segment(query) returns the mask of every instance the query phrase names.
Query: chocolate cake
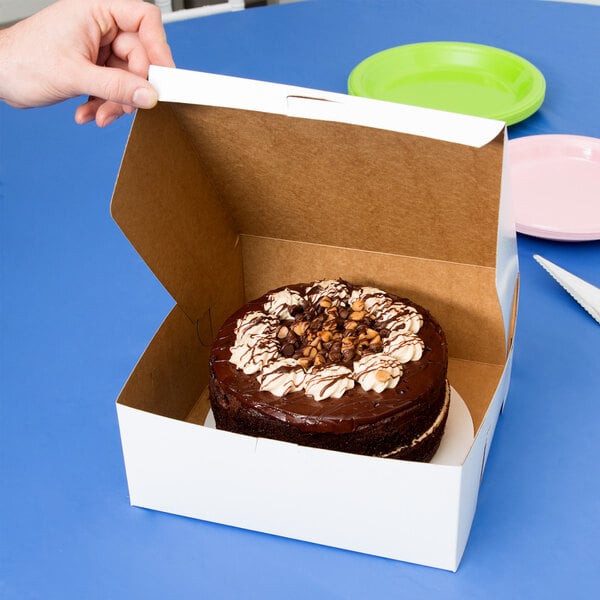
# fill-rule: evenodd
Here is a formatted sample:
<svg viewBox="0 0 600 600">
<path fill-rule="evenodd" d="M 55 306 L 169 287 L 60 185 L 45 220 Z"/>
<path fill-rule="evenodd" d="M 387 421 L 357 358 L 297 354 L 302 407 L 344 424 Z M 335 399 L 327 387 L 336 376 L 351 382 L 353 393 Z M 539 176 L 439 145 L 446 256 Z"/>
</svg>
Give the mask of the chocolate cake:
<svg viewBox="0 0 600 600">
<path fill-rule="evenodd" d="M 209 393 L 216 425 L 220 429 L 338 451 L 383 457 L 422 461 L 430 460 L 439 446 L 448 413 L 450 393 L 446 378 L 448 358 L 445 334 L 428 311 L 415 303 L 372 287 L 357 286 L 341 280 L 325 280 L 306 284 L 290 285 L 270 292 L 248 303 L 228 318 L 219 331 L 211 351 Z"/>
</svg>

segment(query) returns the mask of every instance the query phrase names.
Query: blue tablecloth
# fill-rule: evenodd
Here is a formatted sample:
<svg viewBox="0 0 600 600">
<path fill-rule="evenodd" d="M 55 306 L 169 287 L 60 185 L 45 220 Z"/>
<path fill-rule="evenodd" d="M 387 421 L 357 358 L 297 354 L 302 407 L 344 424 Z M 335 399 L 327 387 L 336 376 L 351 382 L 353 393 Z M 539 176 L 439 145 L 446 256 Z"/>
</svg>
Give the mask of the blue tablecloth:
<svg viewBox="0 0 600 600">
<path fill-rule="evenodd" d="M 21 111 L 0 105 L 1 378 L 0 383 L 0 596 L 7 599 L 210 598 L 578 598 L 596 594 L 600 581 L 600 487 L 598 473 L 600 409 L 600 327 L 531 259 L 537 252 L 600 287 L 600 242 L 563 243 L 519 236 L 521 291 L 512 385 L 488 460 L 469 544 L 456 574 L 134 508 L 129 503 L 114 402 L 121 386 L 173 302 L 110 219 L 108 206 L 131 120 L 128 116 L 105 130 L 73 124 L 75 100 L 51 108 Z M 546 133 L 566 133 L 600 137 L 600 7 L 539 1 L 403 0 L 323 0 L 255 9 L 169 24 L 167 30 L 177 66 L 345 92 L 348 72 L 367 55 L 395 45 L 428 40 L 468 41 L 498 46 L 526 57 L 546 75 L 547 97 L 538 113 L 509 129 L 509 137 Z"/>
</svg>

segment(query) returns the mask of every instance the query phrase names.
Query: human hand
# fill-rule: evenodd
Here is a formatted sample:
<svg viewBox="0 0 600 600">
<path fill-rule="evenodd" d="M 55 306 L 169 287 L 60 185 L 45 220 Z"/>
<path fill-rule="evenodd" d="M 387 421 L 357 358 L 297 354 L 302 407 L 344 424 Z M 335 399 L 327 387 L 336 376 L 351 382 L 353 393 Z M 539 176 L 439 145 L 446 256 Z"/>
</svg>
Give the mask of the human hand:
<svg viewBox="0 0 600 600">
<path fill-rule="evenodd" d="M 158 7 L 141 0 L 59 0 L 36 14 L 0 32 L 0 97 L 12 106 L 23 108 L 43 106 L 81 95 L 86 95 L 90 98 L 75 110 L 76 123 L 85 123 L 94 119 L 100 127 L 106 126 L 125 113 L 131 113 L 137 108 L 152 108 L 157 102 L 157 93 L 146 79 L 149 65 L 174 66 Z"/>
</svg>

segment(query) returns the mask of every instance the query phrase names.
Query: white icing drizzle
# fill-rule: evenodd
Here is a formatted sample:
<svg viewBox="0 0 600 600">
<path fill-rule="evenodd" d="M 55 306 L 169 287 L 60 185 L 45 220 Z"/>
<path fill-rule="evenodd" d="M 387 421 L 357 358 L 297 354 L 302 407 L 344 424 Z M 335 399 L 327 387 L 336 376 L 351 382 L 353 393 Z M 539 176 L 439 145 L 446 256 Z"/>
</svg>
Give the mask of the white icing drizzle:
<svg viewBox="0 0 600 600">
<path fill-rule="evenodd" d="M 236 345 L 231 348 L 231 361 L 246 374 L 251 374 L 256 373 L 275 360 L 279 355 L 279 346 L 273 339 L 267 338 L 257 338 L 252 345 L 240 344 L 242 345 Z"/>
<path fill-rule="evenodd" d="M 231 348 L 231 361 L 246 374 L 252 374 L 258 372 L 273 361 L 279 356 L 279 346 L 274 339 L 279 321 L 276 317 L 257 311 L 248 313 L 237 323 L 235 344 Z"/>
<path fill-rule="evenodd" d="M 278 319 L 263 312 L 258 311 L 254 311 L 246 314 L 243 318 L 238 320 L 236 332 L 236 343 L 248 343 L 249 339 L 274 334 L 278 325 Z"/>
<path fill-rule="evenodd" d="M 386 327 L 392 330 L 407 331 L 413 333 L 418 333 L 423 323 L 422 317 L 414 308 L 401 303 L 391 303 L 383 308 L 375 315 L 376 319 L 376 324 L 381 327 Z"/>
<path fill-rule="evenodd" d="M 284 358 L 275 361 L 269 365 L 266 366 L 258 377 L 261 391 L 269 391 L 275 395 L 280 397 L 292 392 L 303 389 L 306 376 L 306 372 L 300 367 L 295 359 L 289 358 Z"/>
<path fill-rule="evenodd" d="M 317 305 L 326 296 L 331 300 L 333 306 L 337 306 L 346 300 L 347 300 L 350 294 L 347 286 L 338 280 L 322 280 L 314 283 L 309 289 L 309 293 L 307 296 L 310 302 Z"/>
<path fill-rule="evenodd" d="M 290 308 L 304 304 L 304 300 L 298 292 L 286 288 L 286 289 L 270 294 L 266 303 L 265 304 L 265 311 L 269 314 L 282 320 L 292 319 L 293 318 L 289 310 Z"/>
<path fill-rule="evenodd" d="M 384 389 L 396 387 L 403 371 L 400 362 L 395 358 L 386 354 L 377 353 L 366 355 L 354 363 L 354 377 L 365 391 L 373 390 L 381 393 Z"/>
<path fill-rule="evenodd" d="M 395 302 L 383 291 L 377 288 L 371 287 L 363 287 L 353 291 L 351 298 L 364 300 L 365 308 L 373 317 L 377 326 L 382 328 L 418 333 L 423 324 L 423 318 L 414 307 L 400 302 Z"/>
<path fill-rule="evenodd" d="M 306 393 L 312 396 L 317 402 L 328 398 L 339 398 L 349 389 L 353 388 L 355 384 L 353 377 L 353 372 L 349 369 L 341 365 L 331 365 L 323 368 L 312 368 L 307 371 L 303 387 Z"/>
<path fill-rule="evenodd" d="M 415 334 L 410 332 L 405 333 L 396 330 L 392 330 L 389 336 L 383 340 L 383 353 L 391 356 L 397 359 L 400 363 L 404 364 L 411 361 L 419 360 L 422 356 L 424 348 L 424 344 L 421 338 Z"/>
</svg>

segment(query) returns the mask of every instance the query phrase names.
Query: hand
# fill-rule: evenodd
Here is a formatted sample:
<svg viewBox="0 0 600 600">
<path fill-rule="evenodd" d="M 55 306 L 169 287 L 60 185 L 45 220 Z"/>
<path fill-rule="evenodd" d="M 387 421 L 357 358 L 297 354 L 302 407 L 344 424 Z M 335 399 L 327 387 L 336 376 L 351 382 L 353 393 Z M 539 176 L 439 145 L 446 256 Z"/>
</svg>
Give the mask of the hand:
<svg viewBox="0 0 600 600">
<path fill-rule="evenodd" d="M 141 0 L 59 0 L 36 14 L 0 32 L 0 98 L 15 107 L 24 108 L 48 105 L 81 95 L 86 95 L 90 98 L 75 111 L 76 123 L 84 123 L 95 119 L 99 126 L 106 126 L 125 113 L 131 113 L 137 108 L 152 108 L 157 102 L 157 93 L 146 79 L 149 65 L 174 66 L 158 7 Z"/>
</svg>

